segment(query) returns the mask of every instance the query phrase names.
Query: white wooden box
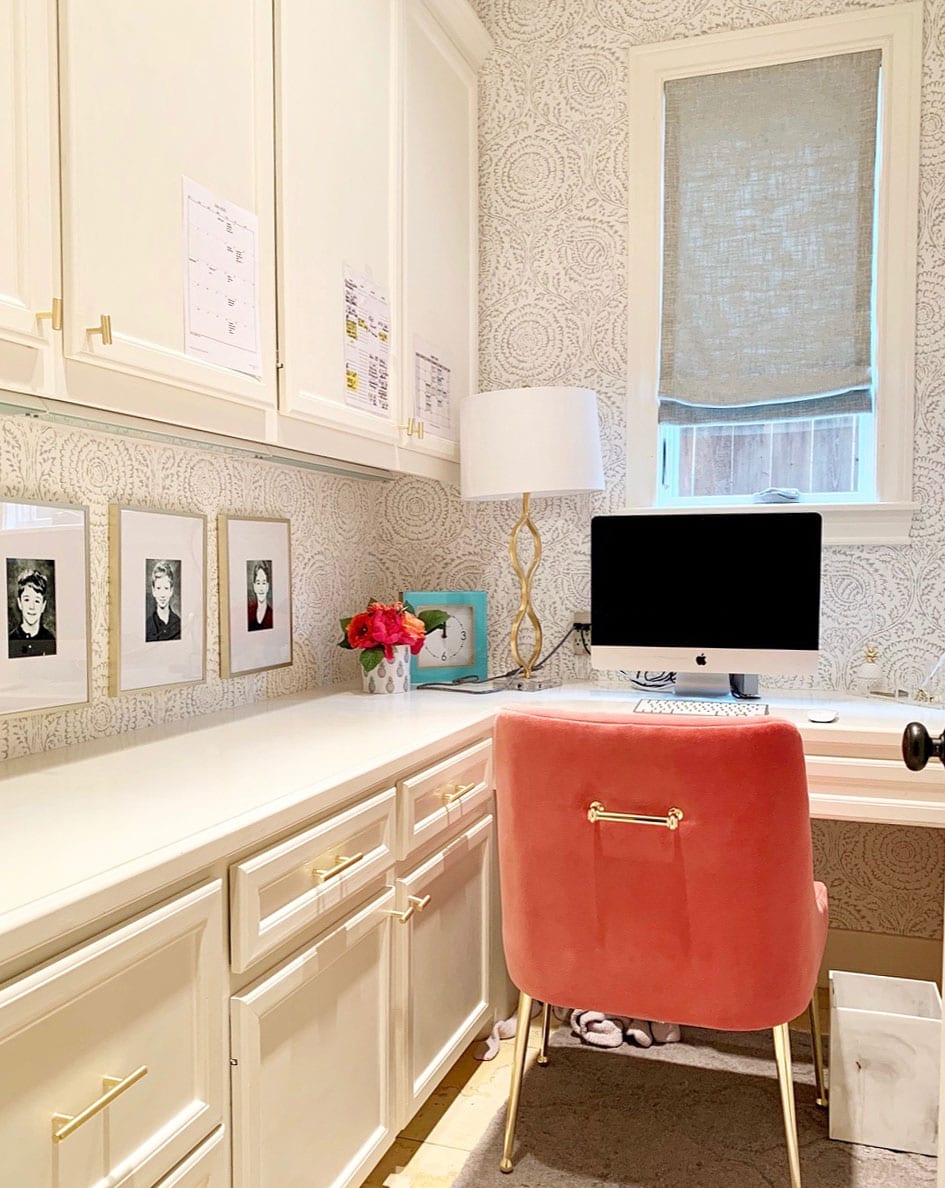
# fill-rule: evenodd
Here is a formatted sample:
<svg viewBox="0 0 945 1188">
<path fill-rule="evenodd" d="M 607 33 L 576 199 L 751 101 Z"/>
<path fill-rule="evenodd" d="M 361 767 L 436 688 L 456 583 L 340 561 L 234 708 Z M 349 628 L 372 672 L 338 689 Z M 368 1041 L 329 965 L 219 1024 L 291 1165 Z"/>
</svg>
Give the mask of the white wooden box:
<svg viewBox="0 0 945 1188">
<path fill-rule="evenodd" d="M 940 1044 L 942 1001 L 937 986 L 930 982 L 830 970 L 829 1134 L 830 1138 L 934 1156 L 937 1152 Z"/>
</svg>

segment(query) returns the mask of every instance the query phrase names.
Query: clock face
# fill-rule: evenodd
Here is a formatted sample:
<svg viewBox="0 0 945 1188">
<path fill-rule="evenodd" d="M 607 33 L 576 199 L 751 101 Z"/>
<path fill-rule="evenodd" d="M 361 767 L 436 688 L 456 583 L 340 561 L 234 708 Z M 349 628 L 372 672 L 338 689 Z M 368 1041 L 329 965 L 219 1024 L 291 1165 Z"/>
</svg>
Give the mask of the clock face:
<svg viewBox="0 0 945 1188">
<path fill-rule="evenodd" d="M 475 659 L 475 611 L 472 605 L 442 605 L 436 606 L 428 605 L 418 606 L 417 610 L 443 609 L 448 616 L 444 625 L 428 634 L 425 639 L 423 648 L 416 658 L 418 667 L 427 669 L 460 667 L 473 664 Z"/>
</svg>

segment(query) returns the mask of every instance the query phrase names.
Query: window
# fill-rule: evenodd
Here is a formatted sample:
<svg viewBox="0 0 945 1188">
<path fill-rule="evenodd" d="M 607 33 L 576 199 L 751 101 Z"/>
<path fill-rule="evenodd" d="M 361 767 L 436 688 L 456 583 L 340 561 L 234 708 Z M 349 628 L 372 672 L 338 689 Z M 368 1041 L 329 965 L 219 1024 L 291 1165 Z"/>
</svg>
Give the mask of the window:
<svg viewBox="0 0 945 1188">
<path fill-rule="evenodd" d="M 628 488 L 630 506 L 706 506 L 746 503 L 764 487 L 797 487 L 804 503 L 824 507 L 828 541 L 906 540 L 911 516 L 912 424 L 921 5 L 906 5 L 631 49 L 630 282 Z"/>
</svg>

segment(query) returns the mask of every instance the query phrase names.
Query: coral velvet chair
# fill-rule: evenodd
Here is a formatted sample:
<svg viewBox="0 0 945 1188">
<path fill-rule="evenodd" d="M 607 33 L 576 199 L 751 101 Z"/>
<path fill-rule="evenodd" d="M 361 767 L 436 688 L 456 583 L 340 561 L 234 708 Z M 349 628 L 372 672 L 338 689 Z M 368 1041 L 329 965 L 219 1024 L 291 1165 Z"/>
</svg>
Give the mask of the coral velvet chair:
<svg viewBox="0 0 945 1188">
<path fill-rule="evenodd" d="M 812 997 L 827 936 L 827 896 L 823 884 L 814 883 L 806 774 L 800 734 L 792 724 L 775 718 L 681 718 L 550 707 L 501 710 L 495 725 L 495 775 L 504 949 L 511 978 L 520 991 L 513 1075 L 501 1169 L 510 1171 L 532 999 L 545 1003 L 540 1063 L 547 1063 L 548 1003 L 723 1030 L 773 1030 L 792 1186 L 801 1188 L 787 1021 L 809 1008 L 820 1104 L 826 1104 L 819 1027 Z"/>
</svg>

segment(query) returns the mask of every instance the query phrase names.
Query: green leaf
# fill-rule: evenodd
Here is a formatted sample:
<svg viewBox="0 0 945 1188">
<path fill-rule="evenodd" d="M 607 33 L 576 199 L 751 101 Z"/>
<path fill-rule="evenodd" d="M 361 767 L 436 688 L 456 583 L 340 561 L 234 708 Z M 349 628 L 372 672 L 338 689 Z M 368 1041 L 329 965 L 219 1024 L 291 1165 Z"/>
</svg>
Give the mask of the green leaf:
<svg viewBox="0 0 945 1188">
<path fill-rule="evenodd" d="M 440 609 L 429 609 L 421 612 L 419 616 L 425 627 L 428 634 L 436 630 L 442 630 L 448 618 L 448 612 Z"/>
<path fill-rule="evenodd" d="M 416 611 L 414 606 L 410 602 L 404 601 L 403 605 L 407 612 L 416 616 Z"/>
<path fill-rule="evenodd" d="M 338 641 L 338 646 L 347 650 L 353 650 L 347 638 L 347 628 L 350 623 L 353 616 L 339 620 L 343 631 L 342 639 Z"/>
<path fill-rule="evenodd" d="M 359 658 L 364 672 L 369 672 L 376 668 L 384 657 L 384 651 L 382 647 L 378 646 L 362 650 Z"/>
</svg>

